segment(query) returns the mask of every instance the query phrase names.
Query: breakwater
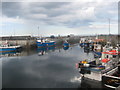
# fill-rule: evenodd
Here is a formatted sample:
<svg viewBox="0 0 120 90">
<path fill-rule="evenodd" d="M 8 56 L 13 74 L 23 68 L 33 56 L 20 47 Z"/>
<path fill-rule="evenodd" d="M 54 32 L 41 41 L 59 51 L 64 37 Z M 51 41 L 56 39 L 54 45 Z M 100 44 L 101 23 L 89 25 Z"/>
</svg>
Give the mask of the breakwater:
<svg viewBox="0 0 120 90">
<path fill-rule="evenodd" d="M 56 42 L 56 46 L 61 46 L 66 39 L 70 44 L 80 43 L 79 42 L 81 38 L 92 39 L 94 40 L 96 37 L 100 39 L 104 39 L 105 40 L 104 44 L 106 44 L 106 42 L 110 41 L 112 45 L 112 46 L 116 46 L 118 42 L 119 44 L 120 42 L 119 43 L 120 40 L 120 35 L 100 35 L 96 36 L 74 36 L 70 37 L 66 36 L 56 37 L 52 38 L 48 37 L 43 37 L 46 38 L 49 40 L 52 40 Z M 9 43 L 9 44 L 14 45 L 20 45 L 24 48 L 36 48 L 36 43 L 37 37 L 25 36 L 10 36 L 6 37 L 0 37 L 0 44 L 4 44 L 7 40 Z"/>
<path fill-rule="evenodd" d="M 1 37 L 0 41 L 1 39 L 0 44 L 5 44 L 6 42 L 10 44 L 11 45 L 20 45 L 24 48 L 29 48 L 37 46 L 36 45 L 36 38 L 29 36 L 16 36 L 12 37 Z"/>
</svg>

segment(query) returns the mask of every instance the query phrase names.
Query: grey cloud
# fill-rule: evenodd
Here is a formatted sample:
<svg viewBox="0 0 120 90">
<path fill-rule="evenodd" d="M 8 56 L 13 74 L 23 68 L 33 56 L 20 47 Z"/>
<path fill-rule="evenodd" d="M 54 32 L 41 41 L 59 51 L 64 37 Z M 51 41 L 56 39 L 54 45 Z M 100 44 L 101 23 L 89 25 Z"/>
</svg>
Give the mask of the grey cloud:
<svg viewBox="0 0 120 90">
<path fill-rule="evenodd" d="M 50 17 L 55 17 L 61 15 L 69 13 L 68 12 L 68 11 L 64 9 L 60 10 L 59 8 L 61 8 L 65 5 L 69 5 L 71 3 L 65 2 L 51 2 L 47 3 L 41 2 L 40 4 L 38 3 L 34 3 L 30 4 L 31 7 L 30 12 L 33 13 L 37 13 L 35 14 L 39 13 L 46 14 Z M 33 7 L 33 8 L 32 9 L 32 7 Z"/>
<path fill-rule="evenodd" d="M 70 27 L 70 28 L 74 28 L 83 26 L 87 26 L 92 25 L 90 23 L 95 21 L 89 20 L 85 20 L 83 21 L 77 20 L 70 22 L 63 23 L 66 25 Z"/>
<path fill-rule="evenodd" d="M 62 6 L 70 3 L 71 2 L 37 2 L 39 3 L 34 2 L 29 5 L 32 7 L 36 7 L 34 6 L 39 7 L 43 7 L 47 9 L 52 9 L 62 7 Z"/>
<path fill-rule="evenodd" d="M 8 17 L 15 17 L 19 15 L 19 17 L 22 13 L 22 7 L 20 3 L 16 2 L 2 2 L 2 14 L 7 16 Z"/>
<path fill-rule="evenodd" d="M 59 8 L 63 6 L 63 5 L 70 4 L 67 2 L 48 2 L 50 3 L 46 2 L 48 3 L 42 2 L 36 2 L 38 3 L 33 2 L 29 4 L 28 3 L 28 7 L 26 6 L 22 6 L 25 5 L 22 1 L 22 3 L 16 2 L 3 2 L 2 5 L 2 11 L 3 15 L 6 15 L 8 17 L 14 17 L 19 16 L 25 19 L 27 18 L 28 19 L 33 18 L 34 20 L 34 17 L 30 17 L 30 18 L 28 16 L 34 14 L 44 14 L 50 17 L 53 17 L 61 15 L 67 13 L 66 10 L 61 10 L 63 11 L 58 10 L 54 10 L 55 8 Z"/>
<path fill-rule="evenodd" d="M 99 18 L 106 19 L 111 17 L 118 16 L 116 14 L 118 13 L 115 13 L 117 11 L 118 5 L 117 7 L 118 4 L 114 2 L 111 3 L 107 4 L 103 4 L 101 8 L 101 6 L 96 7 L 95 10 L 95 15 Z M 111 13 L 112 11 L 113 13 Z"/>
<path fill-rule="evenodd" d="M 95 7 L 95 8 L 94 12 L 95 12 L 95 17 L 99 18 L 99 17 L 101 18 L 109 16 L 113 16 L 113 14 L 110 14 L 108 11 L 112 10 L 113 12 L 116 8 L 116 6 L 115 8 L 116 3 L 112 3 L 107 5 L 103 7 L 98 6 L 100 7 L 95 6 L 96 3 L 87 3 L 89 2 L 82 4 L 80 3 L 74 4 L 71 2 L 32 2 L 28 3 L 10 2 L 3 2 L 2 6 L 3 10 L 3 15 L 4 15 L 11 18 L 16 18 L 16 16 L 18 16 L 26 21 L 30 23 L 37 22 L 39 24 L 41 22 L 42 22 L 49 25 L 63 25 L 69 27 L 73 27 L 71 28 L 82 26 L 89 26 L 91 22 L 94 22 L 95 20 L 94 15 L 89 17 L 90 13 L 88 11 L 87 15 L 88 14 L 87 16 L 86 13 L 85 13 L 78 10 L 83 10 L 83 11 L 90 7 Z M 113 6 L 115 7 L 111 7 L 112 6 Z"/>
</svg>

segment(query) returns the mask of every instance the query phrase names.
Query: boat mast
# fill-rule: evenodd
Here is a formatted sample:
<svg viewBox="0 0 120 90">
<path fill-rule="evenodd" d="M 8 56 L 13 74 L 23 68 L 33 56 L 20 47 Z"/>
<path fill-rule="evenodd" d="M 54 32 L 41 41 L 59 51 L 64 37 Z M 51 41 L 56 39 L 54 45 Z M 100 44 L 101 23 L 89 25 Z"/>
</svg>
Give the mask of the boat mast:
<svg viewBox="0 0 120 90">
<path fill-rule="evenodd" d="M 13 29 L 14 31 L 14 37 L 15 35 L 15 29 Z"/>
<path fill-rule="evenodd" d="M 111 42 L 111 38 L 110 35 L 111 37 L 110 32 L 110 18 L 108 18 L 108 42 Z"/>
<path fill-rule="evenodd" d="M 109 21 L 109 36 L 110 34 L 110 19 L 108 19 Z"/>
<path fill-rule="evenodd" d="M 39 36 L 39 25 L 38 27 L 38 38 Z"/>
</svg>

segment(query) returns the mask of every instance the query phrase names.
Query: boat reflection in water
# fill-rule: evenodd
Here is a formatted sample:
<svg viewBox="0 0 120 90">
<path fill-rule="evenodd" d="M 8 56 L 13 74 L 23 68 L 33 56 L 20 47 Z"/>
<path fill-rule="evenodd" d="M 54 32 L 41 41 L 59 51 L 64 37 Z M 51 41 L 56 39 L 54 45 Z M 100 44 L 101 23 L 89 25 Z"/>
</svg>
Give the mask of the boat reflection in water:
<svg viewBox="0 0 120 90">
<path fill-rule="evenodd" d="M 69 48 L 69 46 L 65 47 L 63 47 L 64 50 L 68 50 Z"/>
<path fill-rule="evenodd" d="M 54 51 L 56 47 L 54 46 L 50 47 L 47 47 L 37 48 L 38 55 L 40 56 L 46 54 L 46 52 L 53 51 Z"/>
<path fill-rule="evenodd" d="M 89 48 L 84 48 L 84 53 L 89 53 L 90 52 Z"/>
<path fill-rule="evenodd" d="M 81 79 L 81 83 L 79 88 L 81 88 L 87 90 L 90 88 L 91 89 L 92 88 L 98 88 L 98 90 L 101 89 L 99 90 L 104 90 L 100 88 L 102 87 L 102 83 L 94 80 L 91 80 L 87 78 L 82 77 L 84 78 Z M 95 90 L 96 90 L 97 89 L 95 89 Z M 105 90 L 106 90 L 106 89 L 105 88 Z"/>
<path fill-rule="evenodd" d="M 14 51 L 6 52 L 0 52 L 0 57 L 11 57 L 16 56 L 20 56 L 22 50 L 18 51 Z"/>
</svg>

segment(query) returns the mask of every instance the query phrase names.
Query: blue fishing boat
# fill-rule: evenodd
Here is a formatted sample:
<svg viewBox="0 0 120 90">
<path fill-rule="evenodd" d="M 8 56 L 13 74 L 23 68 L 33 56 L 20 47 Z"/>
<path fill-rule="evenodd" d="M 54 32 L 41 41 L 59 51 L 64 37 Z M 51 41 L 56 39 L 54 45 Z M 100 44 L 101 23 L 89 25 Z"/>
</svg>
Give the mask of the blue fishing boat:
<svg viewBox="0 0 120 90">
<path fill-rule="evenodd" d="M 0 46 L 0 52 L 7 52 L 16 51 L 21 47 L 19 46 L 4 46 L 6 47 Z"/>
<path fill-rule="evenodd" d="M 100 58 L 102 54 L 103 53 L 94 51 L 94 58 Z"/>
<path fill-rule="evenodd" d="M 86 38 L 85 40 L 85 38 L 81 38 L 79 43 L 81 47 L 84 47 L 85 43 Z"/>
<path fill-rule="evenodd" d="M 80 43 L 80 46 L 83 47 L 84 45 L 84 43 Z"/>
<path fill-rule="evenodd" d="M 83 41 L 80 41 L 80 46 L 84 48 L 89 48 L 90 44 L 86 39 L 83 43 Z"/>
<path fill-rule="evenodd" d="M 63 47 L 69 47 L 69 44 L 66 40 L 63 44 Z"/>
<path fill-rule="evenodd" d="M 83 47 L 84 47 L 84 42 L 82 41 L 80 41 L 80 46 Z"/>
<path fill-rule="evenodd" d="M 95 44 L 94 47 L 93 51 L 94 53 L 94 57 L 96 58 L 100 58 L 102 54 L 102 45 L 100 44 Z"/>
<path fill-rule="evenodd" d="M 40 39 L 38 40 L 37 41 L 37 46 L 38 48 L 47 47 L 55 46 L 56 42 L 55 44 L 55 41 L 51 41 L 46 39 Z"/>
<path fill-rule="evenodd" d="M 21 46 L 19 45 L 11 45 L 6 41 L 7 42 L 1 45 L 0 46 L 0 53 L 6 52 L 19 51 L 20 48 L 21 50 Z"/>
</svg>

